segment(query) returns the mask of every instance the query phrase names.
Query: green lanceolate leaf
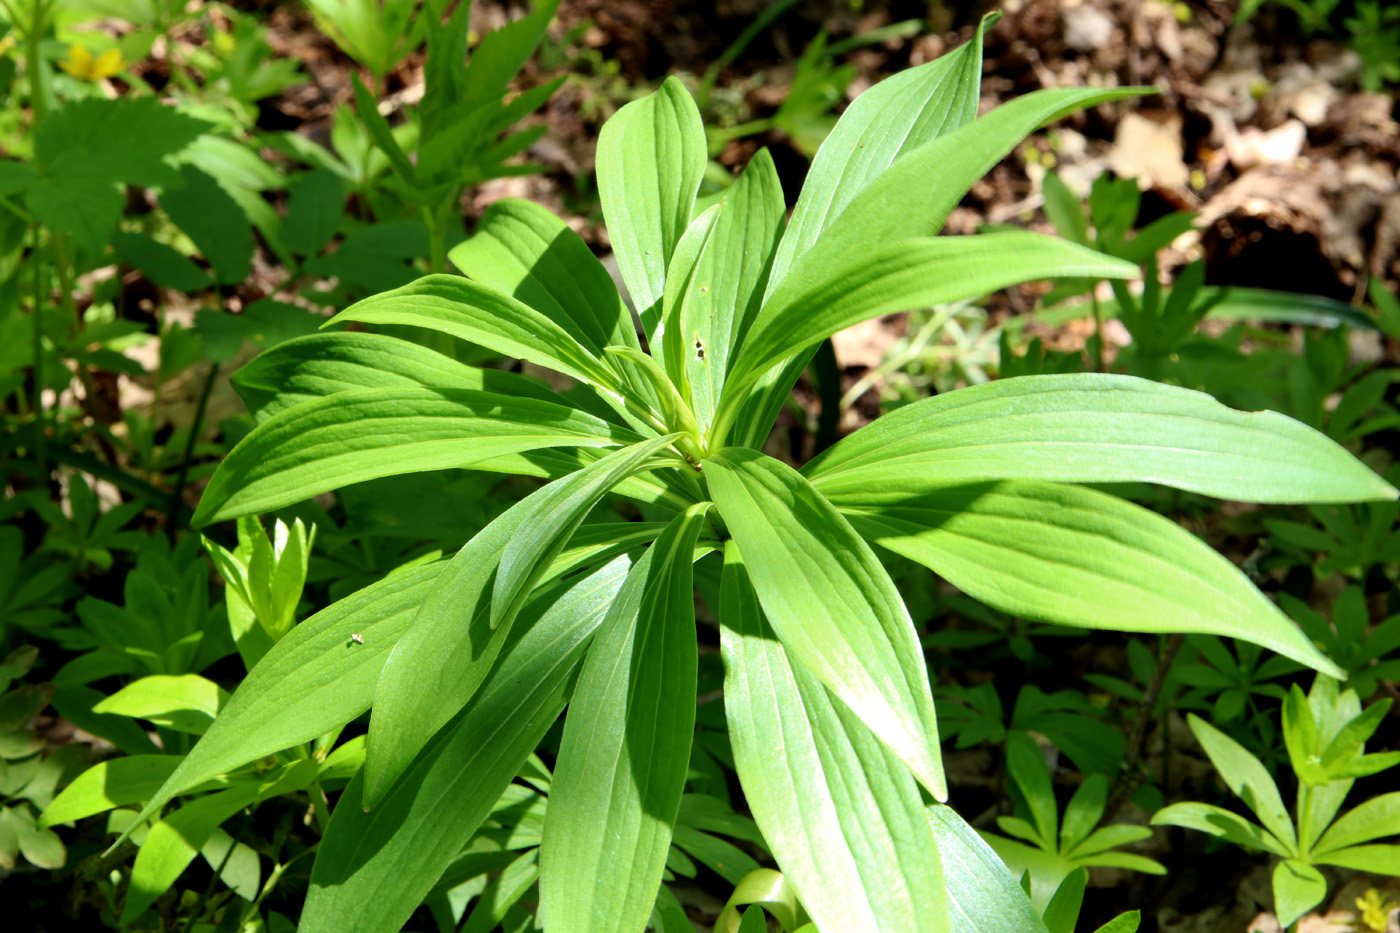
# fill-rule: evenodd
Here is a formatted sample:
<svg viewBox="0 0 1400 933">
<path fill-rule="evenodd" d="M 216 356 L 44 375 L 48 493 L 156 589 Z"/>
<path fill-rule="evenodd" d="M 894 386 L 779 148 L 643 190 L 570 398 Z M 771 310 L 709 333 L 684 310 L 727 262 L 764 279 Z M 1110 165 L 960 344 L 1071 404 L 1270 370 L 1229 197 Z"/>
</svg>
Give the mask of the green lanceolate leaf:
<svg viewBox="0 0 1400 933">
<path fill-rule="evenodd" d="M 306 931 L 398 931 L 483 821 L 565 706 L 587 645 L 626 578 L 631 563 L 623 556 L 578 583 L 566 584 L 566 593 L 533 624 L 515 626 L 494 670 L 466 708 L 436 735 L 379 805 L 367 813 L 362 806 L 362 779 L 354 779 L 339 801 L 318 852 L 300 928 Z"/>
<path fill-rule="evenodd" d="M 592 642 L 570 705 L 554 775 L 541 850 L 540 911 L 551 931 L 600 933 L 642 930 L 656 900 L 688 767 L 694 727 L 697 673 L 692 566 L 695 546 L 709 503 L 693 506 L 671 522 L 633 570 Z"/>
<path fill-rule="evenodd" d="M 847 486 L 832 500 L 862 536 L 928 567 L 970 595 L 1012 615 L 1073 626 L 1151 632 L 1201 632 L 1244 639 L 1262 645 L 1333 676 L 1342 676 L 1339 668 L 1324 656 L 1290 618 L 1282 614 L 1232 563 L 1176 523 L 1146 509 L 1098 491 L 1054 483 L 1010 481 L 934 487 L 921 478 L 896 479 L 892 473 L 882 482 L 869 481 L 863 492 Z"/>
<path fill-rule="evenodd" d="M 118 807 L 149 800 L 161 787 L 180 763 L 181 757 L 173 755 L 134 755 L 98 763 L 73 780 L 42 813 L 39 825 L 45 827 L 71 822 Z"/>
<path fill-rule="evenodd" d="M 550 211 L 530 201 L 507 199 L 493 203 L 483 216 L 474 235 L 448 253 L 451 261 L 468 276 L 523 302 L 564 328 L 581 344 L 597 354 L 607 345 L 639 346 L 631 318 L 609 274 L 581 238 Z"/>
<path fill-rule="evenodd" d="M 948 930 L 976 930 L 980 933 L 1046 933 L 1045 925 L 1020 886 L 995 853 L 951 807 L 933 804 L 927 812 L 936 838 L 946 886 L 950 921 Z"/>
<path fill-rule="evenodd" d="M 855 198 L 897 159 L 971 121 L 976 115 L 982 66 L 982 28 L 988 24 L 985 19 L 974 39 L 949 55 L 885 80 L 857 98 L 845 112 L 817 153 L 777 252 L 763 294 L 770 294 L 787 276 L 796 260 L 807 251 Z M 737 417 L 734 442 L 743 446 L 760 446 L 795 380 L 807 363 L 805 354 L 758 377 L 757 390 Z"/>
<path fill-rule="evenodd" d="M 707 432 L 719 402 L 734 348 L 759 311 L 771 261 L 785 218 L 786 208 L 777 170 L 767 149 L 758 151 L 732 186 L 721 195 L 722 209 L 680 304 L 678 334 L 692 407 L 701 429 Z"/>
<path fill-rule="evenodd" d="M 297 337 L 258 355 L 229 380 L 259 424 L 286 409 L 317 398 L 353 389 L 418 387 L 468 389 L 565 405 L 566 401 L 538 381 L 513 373 L 464 365 L 440 353 L 405 340 L 376 334 L 336 332 Z"/>
<path fill-rule="evenodd" d="M 209 729 L 149 801 L 133 827 L 177 796 L 204 782 L 263 757 L 313 739 L 352 720 L 370 708 L 380 671 L 391 649 L 409 625 L 434 580 L 447 564 L 439 562 L 400 571 L 339 601 L 300 624 L 274 646 L 249 673 Z"/>
<path fill-rule="evenodd" d="M 171 888 L 222 822 L 255 801 L 259 795 L 258 787 L 254 785 L 225 790 L 190 802 L 155 824 L 147 834 L 133 866 L 130 886 L 123 905 L 121 920 L 124 925 L 136 919 L 162 895 Z"/>
<path fill-rule="evenodd" d="M 1179 826 L 1205 832 L 1213 836 L 1224 839 L 1237 846 L 1271 853 L 1287 859 L 1293 852 L 1266 830 L 1233 812 L 1213 805 L 1193 802 L 1184 802 L 1167 806 L 1153 815 L 1152 824 Z"/>
<path fill-rule="evenodd" d="M 926 477 L 931 484 L 1002 479 L 1033 479 L 1066 482 L 1152 482 L 1235 500 L 1265 502 L 1323 502 L 1396 498 L 1396 490 L 1335 443 L 1307 426 L 1274 412 L 1243 413 L 1227 408 L 1206 394 L 1127 376 L 1074 374 L 1012 378 L 940 395 L 900 408 L 843 440 L 803 470 L 827 497 L 838 498 L 847 490 L 862 491 L 886 478 Z"/>
<path fill-rule="evenodd" d="M 1031 233 L 1006 233 L 991 235 L 905 239 L 862 248 L 843 255 L 840 262 L 822 266 L 800 265 L 771 296 L 753 325 L 734 364 L 726 390 L 726 406 L 737 407 L 743 392 L 771 367 L 844 328 L 881 314 L 975 297 L 1027 280 L 1081 275 L 1096 278 L 1129 278 L 1140 274 L 1138 267 L 1064 240 Z"/>
<path fill-rule="evenodd" d="M 736 766 L 749 806 L 780 866 L 819 928 L 836 930 L 937 931 L 948 929 L 942 877 L 935 844 L 917 786 L 903 765 L 807 670 L 793 661 L 764 620 L 739 546 L 732 540 L 726 545 L 720 609 L 725 676 L 724 699 Z"/>
<path fill-rule="evenodd" d="M 850 256 L 869 249 L 870 244 L 886 244 L 907 238 L 932 236 L 942 228 L 948 215 L 970 187 L 1035 129 L 1066 115 L 1097 104 L 1148 93 L 1150 88 L 1050 88 L 1024 95 L 917 148 L 905 152 L 858 193 L 836 219 L 826 227 L 819 240 L 794 262 L 790 275 L 812 276 L 834 263 L 845 264 Z M 787 283 L 787 276 L 770 287 L 770 296 Z"/>
<path fill-rule="evenodd" d="M 815 156 L 774 262 L 770 288 L 782 283 L 795 260 L 808 250 L 856 197 L 900 157 L 972 121 L 976 116 L 981 78 L 984 19 L 971 41 L 927 64 L 894 75 L 859 96 L 844 113 Z"/>
<path fill-rule="evenodd" d="M 656 347 L 656 360 L 673 381 L 682 395 L 689 397 L 685 363 L 686 342 L 680 322 L 683 306 L 695 284 L 696 267 L 715 227 L 724 210 L 722 202 L 711 206 L 695 217 L 678 243 L 668 266 L 659 322 L 651 338 Z"/>
<path fill-rule="evenodd" d="M 879 560 L 836 509 L 790 467 L 750 449 L 727 448 L 705 461 L 704 468 L 716 506 L 745 556 L 747 567 L 765 614 L 794 659 L 808 669 L 869 727 L 937 799 L 946 797 L 933 705 L 923 657 L 907 610 Z"/>
<path fill-rule="evenodd" d="M 501 456 L 558 446 L 611 447 L 637 439 L 631 432 L 574 410 L 548 403 L 464 389 L 428 388 L 380 388 L 342 392 L 286 410 L 255 428 L 224 460 L 205 491 L 194 519 L 196 525 L 270 511 L 336 488 L 374 478 L 428 470 L 464 467 Z"/>
<path fill-rule="evenodd" d="M 679 79 L 671 77 L 655 93 L 622 107 L 605 125 L 599 137 L 597 160 L 597 183 L 605 219 L 623 277 L 649 338 L 659 321 L 660 303 L 665 291 L 666 271 L 674 251 L 691 220 L 695 199 L 707 159 L 706 140 L 699 110 Z"/>
<path fill-rule="evenodd" d="M 374 806 L 437 731 L 458 713 L 488 676 L 524 599 L 598 500 L 621 479 L 643 466 L 670 438 L 659 438 L 624 449 L 535 492 L 503 514 L 465 545 L 453 558 L 416 615 L 413 626 L 392 652 L 379 678 L 368 737 L 364 793 L 365 805 Z"/>
<path fill-rule="evenodd" d="M 1297 850 L 1297 838 L 1293 824 L 1273 779 L 1260 761 L 1235 741 L 1194 714 L 1188 714 L 1188 724 L 1227 786 L 1255 813 L 1261 824 L 1291 851 Z"/>
<path fill-rule="evenodd" d="M 608 392 L 616 392 L 616 376 L 565 329 L 539 311 L 493 287 L 455 275 L 437 274 L 426 276 L 406 286 L 367 298 L 342 311 L 327 324 L 355 321 L 374 324 L 397 324 L 431 329 L 558 371 Z"/>
<path fill-rule="evenodd" d="M 1347 812 L 1327 829 L 1314 848 L 1316 854 L 1326 854 L 1374 840 L 1400 834 L 1400 792 L 1392 792 L 1368 800 Z"/>
<path fill-rule="evenodd" d="M 935 137 L 925 137 L 922 145 L 900 146 L 892 164 L 871 178 L 838 215 L 824 220 L 818 237 L 787 265 L 785 247 L 780 247 L 776 269 L 767 289 L 770 299 L 789 276 L 821 278 L 821 270 L 844 265 L 869 250 L 871 244 L 890 244 L 906 238 L 933 236 L 942 228 L 947 216 L 971 185 L 1038 126 L 1087 106 L 1139 93 L 1141 89 L 1054 89 L 1027 95 L 972 122 L 951 121 Z M 805 352 L 757 377 L 757 391 L 734 418 L 736 432 L 732 442 L 745 446 L 760 446 L 777 412 L 808 359 Z M 790 231 L 788 237 L 807 237 Z"/>
<path fill-rule="evenodd" d="M 1320 872 L 1310 864 L 1296 860 L 1286 860 L 1276 865 L 1272 879 L 1276 913 L 1281 926 L 1290 927 L 1305 913 L 1322 902 L 1326 895 L 1327 882 Z"/>
</svg>

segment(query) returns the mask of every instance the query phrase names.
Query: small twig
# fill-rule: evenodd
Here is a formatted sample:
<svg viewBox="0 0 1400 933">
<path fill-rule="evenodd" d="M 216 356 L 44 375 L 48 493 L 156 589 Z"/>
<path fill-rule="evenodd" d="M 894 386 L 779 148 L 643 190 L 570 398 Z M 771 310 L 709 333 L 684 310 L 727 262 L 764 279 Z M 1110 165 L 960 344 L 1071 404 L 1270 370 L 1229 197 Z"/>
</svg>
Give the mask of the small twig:
<svg viewBox="0 0 1400 933">
<path fill-rule="evenodd" d="M 220 363 L 212 362 L 199 398 L 179 471 L 171 497 L 167 521 L 167 535 L 173 540 L 178 526 L 184 491 L 198 435 L 201 428 L 212 387 L 220 370 Z"/>
<path fill-rule="evenodd" d="M 1143 783 L 1147 775 L 1141 764 L 1147 729 L 1169 670 L 1184 642 L 1184 633 L 1175 633 L 1165 638 L 1153 679 L 1146 687 L 1130 731 L 1114 794 L 1106 811 L 1111 819 L 1126 803 L 1128 799 Z"/>
<path fill-rule="evenodd" d="M 35 422 L 34 454 L 40 483 L 47 487 L 48 479 L 46 448 L 46 431 L 43 402 L 43 386 L 44 382 L 42 337 L 43 301 L 43 263 L 39 245 L 39 229 L 36 224 L 32 229 L 33 297 L 33 378 L 32 411 Z"/>
</svg>

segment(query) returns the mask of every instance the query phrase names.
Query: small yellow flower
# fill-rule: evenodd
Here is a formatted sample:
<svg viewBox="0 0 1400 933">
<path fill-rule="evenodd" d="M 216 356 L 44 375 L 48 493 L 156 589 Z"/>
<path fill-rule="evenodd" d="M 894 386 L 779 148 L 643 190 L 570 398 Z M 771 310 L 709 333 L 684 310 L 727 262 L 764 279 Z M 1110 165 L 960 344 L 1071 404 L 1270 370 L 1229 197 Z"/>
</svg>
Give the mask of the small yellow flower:
<svg viewBox="0 0 1400 933">
<path fill-rule="evenodd" d="M 59 66 L 70 75 L 81 80 L 95 81 L 111 77 L 121 73 L 127 66 L 119 49 L 110 49 L 95 57 L 87 47 L 81 44 L 74 44 L 69 47 L 67 60 L 60 62 Z"/>
</svg>

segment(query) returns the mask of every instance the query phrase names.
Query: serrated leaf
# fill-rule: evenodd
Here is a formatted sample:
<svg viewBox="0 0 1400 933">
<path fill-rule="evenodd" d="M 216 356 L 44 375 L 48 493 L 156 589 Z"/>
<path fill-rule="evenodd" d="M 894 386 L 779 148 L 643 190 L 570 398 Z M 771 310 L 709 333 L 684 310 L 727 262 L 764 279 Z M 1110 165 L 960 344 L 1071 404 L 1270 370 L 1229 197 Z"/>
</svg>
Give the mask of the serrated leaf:
<svg viewBox="0 0 1400 933">
<path fill-rule="evenodd" d="M 179 184 L 166 185 L 159 202 L 166 214 L 192 241 L 213 269 L 215 280 L 223 285 L 240 282 L 250 274 L 255 242 L 241 208 L 215 179 L 191 164 L 179 168 Z"/>
<path fill-rule="evenodd" d="M 292 190 L 288 202 L 287 214 L 282 224 L 281 237 L 286 246 L 302 256 L 313 256 L 326 246 L 337 232 L 345 209 L 345 194 L 341 178 L 330 170 L 322 168 L 303 175 Z"/>
</svg>

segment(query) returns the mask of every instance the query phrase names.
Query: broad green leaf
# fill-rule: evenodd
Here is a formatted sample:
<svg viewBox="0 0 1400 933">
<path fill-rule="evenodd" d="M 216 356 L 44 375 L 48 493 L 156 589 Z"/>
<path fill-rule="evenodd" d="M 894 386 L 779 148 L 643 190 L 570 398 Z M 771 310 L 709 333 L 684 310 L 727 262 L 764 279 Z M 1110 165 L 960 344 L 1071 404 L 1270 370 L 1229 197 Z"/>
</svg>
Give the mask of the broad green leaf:
<svg viewBox="0 0 1400 933">
<path fill-rule="evenodd" d="M 1292 821 L 1278 791 L 1277 785 L 1259 760 L 1231 738 L 1194 714 L 1188 714 L 1188 724 L 1227 786 L 1256 814 L 1262 825 L 1291 850 L 1296 848 L 1297 840 Z"/>
<path fill-rule="evenodd" d="M 1008 776 L 1014 780 L 1031 815 L 1040 846 L 1053 849 L 1057 834 L 1059 816 L 1050 773 L 1039 745 L 1027 732 L 1017 730 L 1008 734 L 1006 741 L 1006 767 Z"/>
<path fill-rule="evenodd" d="M 790 467 L 750 449 L 728 448 L 704 462 L 712 496 L 733 537 L 744 551 L 749 572 L 768 620 L 796 661 L 816 675 L 913 773 L 938 800 L 946 796 L 934 710 L 922 650 L 902 599 L 876 556 L 838 511 Z"/>
<path fill-rule="evenodd" d="M 736 405 L 741 393 L 771 367 L 847 327 L 878 315 L 975 297 L 1024 281 L 1060 277 L 1131 278 L 1140 274 L 1139 267 L 1065 240 L 1032 233 L 1009 232 L 971 236 L 926 237 L 888 241 L 870 240 L 827 266 L 800 265 L 770 296 L 745 338 L 726 387 L 726 405 Z"/>
<path fill-rule="evenodd" d="M 1098 928 L 1094 933 L 1137 933 L 1141 919 L 1140 911 L 1130 911 L 1116 917 Z"/>
<path fill-rule="evenodd" d="M 1198 830 L 1228 841 L 1240 847 L 1268 852 L 1286 858 L 1292 854 L 1289 849 L 1269 832 L 1231 811 L 1204 803 L 1186 802 L 1171 805 L 1153 814 L 1152 825 L 1172 825 Z"/>
<path fill-rule="evenodd" d="M 93 712 L 115 714 L 144 719 L 184 733 L 203 734 L 218 714 L 228 695 L 216 684 L 196 674 L 174 675 L 154 675 L 141 678 L 127 685 L 93 707 Z"/>
<path fill-rule="evenodd" d="M 541 850 L 540 910 L 553 931 L 633 931 L 643 928 L 657 898 L 688 768 L 694 726 L 698 660 L 694 626 L 693 554 L 709 503 L 693 506 L 671 522 L 633 569 L 590 646 L 572 698 L 555 767 Z"/>
<path fill-rule="evenodd" d="M 437 274 L 426 276 L 410 284 L 364 299 L 341 312 L 327 324 L 355 321 L 372 324 L 393 324 L 429 328 L 563 373 L 606 391 L 615 391 L 617 377 L 567 331 L 544 314 L 501 291 L 460 276 Z"/>
<path fill-rule="evenodd" d="M 683 306 L 699 283 L 695 281 L 696 267 L 725 208 L 723 203 L 715 203 L 694 218 L 677 244 L 668 265 L 659 321 L 651 337 L 657 362 L 682 395 L 689 398 L 689 387 L 685 380 L 687 351 L 694 352 L 694 340 L 687 340 L 680 323 Z"/>
<path fill-rule="evenodd" d="M 1053 483 L 1008 481 L 937 487 L 917 477 L 901 479 L 892 474 L 860 491 L 845 485 L 831 499 L 863 537 L 932 569 L 970 595 L 1012 615 L 1073 626 L 1149 632 L 1200 632 L 1240 638 L 1266 647 L 1334 676 L 1343 676 L 1339 669 L 1228 560 L 1176 523 L 1139 506 L 1095 490 Z"/>
<path fill-rule="evenodd" d="M 313 256 L 326 246 L 338 231 L 345 208 L 345 194 L 341 178 L 329 169 L 321 168 L 301 176 L 289 197 L 287 214 L 281 227 L 281 237 L 286 246 L 302 256 Z"/>
<path fill-rule="evenodd" d="M 215 179 L 191 164 L 180 167 L 180 186 L 167 186 L 160 196 L 160 205 L 167 215 L 190 239 L 212 267 L 215 280 L 222 284 L 234 284 L 242 281 L 249 276 L 255 244 L 252 233 L 242 211 L 233 199 Z"/>
<path fill-rule="evenodd" d="M 1091 835 L 1102 817 L 1107 805 L 1109 786 L 1108 778 L 1102 774 L 1091 774 L 1086 777 L 1065 808 L 1059 834 L 1059 847 L 1062 852 L 1073 853 L 1082 843 L 1088 848 Z"/>
<path fill-rule="evenodd" d="M 1400 834 L 1400 792 L 1392 792 L 1369 799 L 1346 813 L 1329 827 L 1313 848 L 1315 854 L 1324 854 L 1377 839 Z"/>
<path fill-rule="evenodd" d="M 749 573 L 750 549 L 731 541 L 726 545 L 720 609 L 722 647 L 726 672 L 724 698 L 737 770 L 751 809 L 784 874 L 817 924 L 825 930 L 944 931 L 947 908 L 937 851 L 917 787 L 902 763 L 873 738 L 868 729 L 809 672 L 793 660 L 765 622 Z"/>
<path fill-rule="evenodd" d="M 375 709 L 369 727 L 364 800 L 372 808 L 442 725 L 454 717 L 489 675 L 524 599 L 597 501 L 619 480 L 640 467 L 668 440 L 661 438 L 624 449 L 533 493 L 503 514 L 459 550 L 422 603 L 413 624 L 387 659 L 375 690 Z"/>
<path fill-rule="evenodd" d="M 1388 844 L 1369 844 L 1352 846 L 1313 856 L 1312 860 L 1317 863 L 1335 866 L 1373 874 L 1400 876 L 1400 846 Z"/>
<path fill-rule="evenodd" d="M 483 216 L 474 235 L 454 248 L 448 256 L 463 273 L 530 306 L 569 332 L 578 342 L 596 354 L 612 344 L 639 347 L 633 322 L 610 275 L 578 235 L 548 209 L 527 200 L 506 199 L 492 203 Z"/>
<path fill-rule="evenodd" d="M 657 326 L 670 258 L 691 220 L 696 195 L 707 161 L 706 139 L 700 115 L 693 98 L 677 78 L 671 77 L 654 93 L 624 106 L 604 125 L 599 137 L 597 156 L 597 184 L 605 220 L 623 278 L 649 338 Z"/>
<path fill-rule="evenodd" d="M 356 778 L 341 796 L 318 853 L 300 929 L 309 933 L 355 929 L 397 929 L 405 923 L 440 875 L 489 814 L 526 759 L 563 710 L 588 643 L 626 578 L 631 563 L 623 556 L 577 584 L 532 626 L 515 625 L 490 677 L 460 714 L 438 734 L 379 805 L 367 813 L 362 806 L 362 778 Z"/>
<path fill-rule="evenodd" d="M 1046 933 L 1045 924 L 1020 886 L 997 855 L 951 807 L 935 804 L 926 809 L 937 843 L 939 860 L 942 866 L 949 908 L 949 930 L 975 930 L 981 933 Z"/>
<path fill-rule="evenodd" d="M 505 93 L 510 82 L 519 72 L 539 44 L 558 6 L 558 0 L 538 0 L 529 14 L 485 34 L 473 50 L 464 77 L 465 96 L 469 99 L 493 98 L 498 100 Z"/>
<path fill-rule="evenodd" d="M 1281 926 L 1290 927 L 1305 913 L 1322 902 L 1326 895 L 1327 882 L 1318 870 L 1309 864 L 1295 860 L 1286 860 L 1276 865 L 1272 878 L 1272 884 L 1275 902 L 1275 913 Z"/>
<path fill-rule="evenodd" d="M 46 118 L 34 136 L 35 160 L 45 176 L 65 184 L 70 178 L 95 177 L 109 182 L 158 187 L 177 182 L 177 174 L 165 158 L 181 151 L 212 126 L 208 123 L 193 117 L 176 108 L 165 106 L 155 97 L 105 99 L 97 96 L 69 102 Z"/>
<path fill-rule="evenodd" d="M 145 235 L 118 231 L 111 236 L 112 244 L 118 256 L 125 262 L 139 269 L 153 284 L 186 292 L 199 292 L 213 284 L 210 276 L 187 257 L 172 247 Z"/>
<path fill-rule="evenodd" d="M 538 848 L 528 850 L 513 861 L 492 879 L 480 896 L 461 928 L 461 933 L 488 933 L 499 928 L 507 912 L 535 883 L 539 876 Z"/>
<path fill-rule="evenodd" d="M 1082 904 L 1088 877 L 1087 870 L 1080 868 L 1067 875 L 1056 890 L 1047 907 L 1043 916 L 1045 924 L 1050 933 L 1074 933 Z"/>
<path fill-rule="evenodd" d="M 360 119 L 373 142 L 387 158 L 403 185 L 410 189 L 421 187 L 416 170 L 399 144 L 385 119 L 379 112 L 375 98 L 364 85 L 357 73 L 352 73 L 351 77 L 356 106 Z"/>
<path fill-rule="evenodd" d="M 736 884 L 734 890 L 715 924 L 716 933 L 739 933 L 738 906 L 760 905 L 777 920 L 781 929 L 790 933 L 798 928 L 798 919 L 802 912 L 794 889 L 781 872 L 765 868 L 759 868 L 752 871 Z"/>
<path fill-rule="evenodd" d="M 193 521 L 198 526 L 239 516 L 267 512 L 358 481 L 411 472 L 462 467 L 500 456 L 554 446 L 610 447 L 636 439 L 631 432 L 574 410 L 549 403 L 465 389 L 403 387 L 354 390 L 303 403 L 261 423 L 224 460 L 206 488 Z"/>
<path fill-rule="evenodd" d="M 1090 106 L 1144 94 L 1150 88 L 1051 88 L 1021 96 L 900 156 L 858 193 L 793 265 L 790 273 L 778 283 L 786 289 L 789 278 L 820 278 L 818 270 L 848 263 L 850 255 L 869 249 L 870 244 L 886 244 L 907 238 L 933 236 L 942 228 L 949 212 L 956 206 L 968 189 L 1033 131 L 1050 122 Z M 776 289 L 770 285 L 770 296 L 776 296 Z"/>
<path fill-rule="evenodd" d="M 260 789 L 254 784 L 223 791 L 191 801 L 151 827 L 142 844 L 132 869 L 130 884 L 123 906 L 121 922 L 126 925 L 138 917 L 174 884 L 220 824 L 256 800 Z"/>
<path fill-rule="evenodd" d="M 948 214 L 972 185 L 1037 127 L 1081 108 L 1140 93 L 1142 89 L 1113 89 L 1074 88 L 1045 90 L 1024 96 L 972 122 L 966 100 L 949 110 L 959 117 L 939 127 L 937 137 L 906 148 L 902 139 L 892 153 L 893 164 L 879 172 L 853 197 L 838 216 L 822 217 L 820 229 L 810 229 L 795 219 L 787 237 L 807 244 L 788 266 L 784 246 L 768 288 L 769 298 L 791 277 L 811 276 L 819 282 L 822 270 L 847 265 L 852 257 L 867 252 L 872 244 L 891 244 L 901 239 L 932 236 L 941 229 Z M 725 421 L 736 417 L 734 444 L 760 447 L 777 413 L 810 356 L 807 350 L 757 376 L 757 390 L 738 413 L 726 414 Z M 955 79 L 964 87 L 975 76 L 964 59 L 964 78 Z M 977 91 L 973 83 L 971 107 L 975 110 Z M 886 153 L 889 143 L 876 151 Z"/>
<path fill-rule="evenodd" d="M 786 210 L 782 188 L 773 159 L 765 147 L 753 157 L 733 185 L 720 195 L 722 208 L 682 300 L 677 337 L 684 352 L 684 370 L 694 414 L 702 430 L 707 431 L 720 400 L 733 349 L 758 313 L 776 244 L 783 227 Z"/>
<path fill-rule="evenodd" d="M 143 802 L 153 797 L 182 760 L 177 755 L 134 755 L 99 763 L 85 771 L 71 782 L 42 813 L 38 825 L 45 827 L 71 822 L 118 807 Z"/>
<path fill-rule="evenodd" d="M 803 471 L 828 496 L 839 497 L 844 489 L 864 489 L 888 477 L 926 476 L 937 484 L 998 479 L 1034 479 L 1067 482 L 1153 482 L 1228 499 L 1264 502 L 1331 502 L 1396 498 L 1396 490 L 1324 435 L 1274 412 L 1242 413 L 1225 407 L 1206 394 L 1126 376 L 1073 374 L 1011 378 L 938 396 L 895 410 L 837 444 Z"/>
<path fill-rule="evenodd" d="M 528 398 L 565 405 L 564 399 L 534 379 L 501 370 L 472 367 L 417 344 L 393 337 L 361 332 L 328 332 L 293 339 L 260 354 L 231 377 L 232 384 L 259 424 L 288 407 L 338 392 L 363 388 L 427 387 L 469 389 L 500 395 Z"/>
<path fill-rule="evenodd" d="M 893 75 L 859 96 L 845 111 L 814 157 L 775 260 L 770 288 L 782 282 L 794 261 L 810 248 L 853 199 L 902 156 L 972 121 L 976 116 L 982 70 L 984 18 L 971 41 L 929 63 Z"/>
<path fill-rule="evenodd" d="M 25 191 L 25 204 L 35 220 L 53 232 L 70 235 L 79 248 L 92 255 L 101 255 L 122 213 L 124 202 L 116 186 L 106 178 L 91 176 L 76 176 L 56 181 L 44 177 Z"/>
<path fill-rule="evenodd" d="M 178 794 L 238 767 L 319 736 L 346 723 L 369 709 L 382 665 L 446 563 L 437 562 L 400 571 L 337 602 L 298 625 L 259 661 L 223 708 L 218 718 L 142 811 L 138 824 Z"/>
</svg>

